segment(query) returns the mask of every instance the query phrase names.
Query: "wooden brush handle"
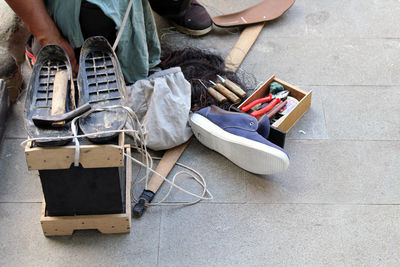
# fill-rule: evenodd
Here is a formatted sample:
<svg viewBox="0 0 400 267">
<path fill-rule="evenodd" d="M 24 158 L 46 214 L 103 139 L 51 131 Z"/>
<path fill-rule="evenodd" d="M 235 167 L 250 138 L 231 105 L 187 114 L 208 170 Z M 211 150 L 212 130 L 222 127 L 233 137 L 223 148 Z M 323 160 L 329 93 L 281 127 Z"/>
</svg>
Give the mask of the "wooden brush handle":
<svg viewBox="0 0 400 267">
<path fill-rule="evenodd" d="M 221 104 L 226 102 L 227 100 L 228 99 L 213 88 L 208 86 L 207 91 L 214 99 L 216 99 L 217 102 Z"/>
<path fill-rule="evenodd" d="M 222 94 L 229 99 L 232 103 L 236 104 L 240 102 L 240 98 L 237 96 L 232 92 L 224 86 L 222 84 L 218 83 L 215 85 L 215 89 L 216 89 Z"/>
<path fill-rule="evenodd" d="M 236 84 L 233 82 L 227 79 L 224 79 L 224 85 L 233 92 L 241 98 L 245 97 L 246 96 L 246 92 Z"/>
<path fill-rule="evenodd" d="M 65 113 L 66 101 L 67 90 L 68 84 L 68 72 L 65 70 L 60 71 L 56 72 L 53 85 L 53 91 L 52 102 L 51 115 L 60 115 Z M 54 122 L 52 125 L 55 127 L 61 127 L 65 124 L 65 120 L 60 122 Z"/>
<path fill-rule="evenodd" d="M 282 108 L 287 104 L 287 100 L 284 101 L 276 105 L 273 109 L 268 112 L 267 113 L 268 118 L 270 119 Z"/>
</svg>

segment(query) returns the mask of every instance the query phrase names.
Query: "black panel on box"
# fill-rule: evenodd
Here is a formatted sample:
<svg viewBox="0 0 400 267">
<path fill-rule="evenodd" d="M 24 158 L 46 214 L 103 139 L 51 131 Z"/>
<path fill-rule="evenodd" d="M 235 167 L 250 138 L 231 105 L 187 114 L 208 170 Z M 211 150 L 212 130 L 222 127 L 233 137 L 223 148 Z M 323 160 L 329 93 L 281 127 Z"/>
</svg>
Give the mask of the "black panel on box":
<svg viewBox="0 0 400 267">
<path fill-rule="evenodd" d="M 268 138 L 268 140 L 277 145 L 281 147 L 282 148 L 284 148 L 285 142 L 286 133 L 283 131 L 279 129 L 272 126 L 270 128 L 270 132 Z"/>
<path fill-rule="evenodd" d="M 60 216 L 83 215 L 102 214 L 125 213 L 125 167 L 95 168 L 72 167 L 70 169 L 52 170 L 39 170 L 42 187 L 46 203 L 46 216 Z"/>
</svg>

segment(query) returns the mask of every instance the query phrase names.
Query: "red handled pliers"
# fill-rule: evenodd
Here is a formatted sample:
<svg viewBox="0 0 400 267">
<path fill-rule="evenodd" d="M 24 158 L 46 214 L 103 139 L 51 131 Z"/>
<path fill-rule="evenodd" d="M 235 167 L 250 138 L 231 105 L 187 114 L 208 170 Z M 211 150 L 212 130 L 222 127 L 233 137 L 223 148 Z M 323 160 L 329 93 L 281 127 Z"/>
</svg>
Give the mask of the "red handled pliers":
<svg viewBox="0 0 400 267">
<path fill-rule="evenodd" d="M 285 90 L 274 95 L 270 94 L 266 97 L 257 99 L 253 101 L 247 105 L 241 108 L 241 110 L 245 112 L 249 110 L 257 104 L 271 101 L 268 105 L 261 109 L 253 112 L 249 115 L 251 115 L 255 117 L 259 116 L 269 111 L 276 105 L 281 102 L 281 99 L 283 99 L 287 97 L 289 93 L 289 91 Z"/>
<path fill-rule="evenodd" d="M 247 105 L 241 108 L 242 111 L 245 112 L 246 112 L 256 105 L 262 103 L 268 102 L 272 100 L 273 98 L 272 99 L 272 94 L 270 94 L 266 97 L 260 98 L 253 101 Z"/>
<path fill-rule="evenodd" d="M 250 114 L 251 116 L 256 117 L 261 115 L 269 111 L 276 105 L 281 102 L 281 99 L 279 98 L 274 98 L 269 104 L 263 108 L 262 108 L 259 110 L 255 111 Z"/>
</svg>

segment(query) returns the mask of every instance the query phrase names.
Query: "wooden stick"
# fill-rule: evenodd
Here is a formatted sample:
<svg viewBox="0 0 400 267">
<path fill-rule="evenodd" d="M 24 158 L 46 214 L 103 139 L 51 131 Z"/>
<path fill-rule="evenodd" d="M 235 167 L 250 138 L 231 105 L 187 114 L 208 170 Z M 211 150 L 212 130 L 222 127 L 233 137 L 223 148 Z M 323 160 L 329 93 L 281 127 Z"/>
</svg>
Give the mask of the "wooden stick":
<svg viewBox="0 0 400 267">
<path fill-rule="evenodd" d="M 226 70 L 236 72 L 239 67 L 253 45 L 257 39 L 263 28 L 265 23 L 264 22 L 252 25 L 246 27 L 241 34 L 238 40 L 228 55 L 225 60 Z"/>
<path fill-rule="evenodd" d="M 64 114 L 65 112 L 66 103 L 66 99 L 68 83 L 68 75 L 67 71 L 64 70 L 56 72 L 53 85 L 53 91 L 52 102 L 51 115 L 57 115 Z M 56 122 L 52 123 L 53 127 L 62 127 L 65 123 L 65 121 L 59 121 L 61 122 Z"/>
<path fill-rule="evenodd" d="M 180 145 L 170 149 L 166 151 L 156 168 L 156 172 L 160 174 L 165 177 L 167 177 L 177 161 L 180 157 L 190 142 L 191 138 L 188 141 Z M 146 190 L 149 190 L 155 193 L 156 193 L 163 183 L 164 181 L 159 175 L 155 174 L 153 174 L 147 186 Z"/>
</svg>

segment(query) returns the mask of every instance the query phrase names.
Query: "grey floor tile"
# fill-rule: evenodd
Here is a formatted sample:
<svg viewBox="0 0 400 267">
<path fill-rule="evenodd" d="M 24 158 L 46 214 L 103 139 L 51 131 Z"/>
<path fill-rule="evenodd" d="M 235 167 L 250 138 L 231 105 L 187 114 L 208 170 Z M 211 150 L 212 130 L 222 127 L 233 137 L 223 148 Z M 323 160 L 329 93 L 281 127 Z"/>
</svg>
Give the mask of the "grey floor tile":
<svg viewBox="0 0 400 267">
<path fill-rule="evenodd" d="M 271 39 L 265 32 L 262 32 L 256 44 L 252 49 L 243 62 L 241 67 L 254 75 L 259 79 L 264 80 L 268 77 L 273 74 L 292 84 L 305 88 L 305 85 L 391 85 L 389 66 L 386 59 L 382 56 L 385 51 L 382 44 L 379 40 L 372 39 L 367 42 L 359 39 L 334 39 L 324 38 L 316 39 L 294 38 L 275 38 Z M 261 56 L 264 60 L 260 61 Z"/>
<path fill-rule="evenodd" d="M 386 60 L 388 61 L 392 83 L 396 85 L 400 85 L 400 63 L 399 65 L 400 59 L 400 53 L 399 55 L 400 47 L 400 40 L 396 39 L 392 39 L 388 40 L 384 40 L 383 44 L 385 49 L 386 54 L 381 56 L 385 56 Z"/>
<path fill-rule="evenodd" d="M 41 204 L 0 204 L 0 222 L 2 226 L 0 230 L 1 241 L 0 260 L 0 265 L 5 266 L 124 266 L 156 266 L 157 262 L 159 239 L 159 225 L 161 212 L 157 209 L 153 209 L 140 219 L 132 219 L 132 229 L 130 234 L 120 234 L 104 235 L 94 231 L 78 231 L 71 236 L 51 237 L 46 238 L 43 234 L 39 220 Z"/>
<path fill-rule="evenodd" d="M 342 86 L 332 87 L 318 88 L 323 91 L 323 105 L 325 113 L 328 136 L 332 139 L 376 140 L 400 140 L 400 107 L 398 104 L 400 101 L 400 94 L 397 93 L 399 87 L 386 87 L 372 86 L 368 87 L 360 86 Z"/>
<path fill-rule="evenodd" d="M 23 91 L 20 96 L 18 100 L 18 101 L 11 105 L 8 114 L 5 134 L 5 138 L 18 138 L 25 139 L 27 138 L 27 134 L 24 127 L 24 109 L 25 103 L 26 91 Z"/>
<path fill-rule="evenodd" d="M 40 183 L 40 179 L 37 171 L 28 171 L 25 157 L 24 150 L 20 145 L 22 139 L 5 139 L 2 144 L 0 156 L 0 202 L 38 202 L 42 200 L 42 191 Z"/>
<path fill-rule="evenodd" d="M 343 243 L 346 261 L 346 266 L 400 266 L 400 256 L 398 248 L 400 236 L 400 231 L 398 226 L 400 222 L 400 210 L 398 205 L 392 206 L 370 205 L 366 206 L 349 206 L 344 208 L 343 221 Z"/>
<path fill-rule="evenodd" d="M 297 0 L 291 8 L 281 17 L 273 21 L 267 23 L 265 27 L 269 34 L 274 37 L 303 37 L 307 38 L 320 37 L 343 38 L 343 37 L 380 38 L 388 38 L 386 37 L 398 38 L 400 33 L 398 13 L 400 8 L 396 0 L 368 2 L 360 0 L 350 1 L 341 0 L 335 1 L 327 1 Z M 232 5 L 232 1 L 220 1 L 204 0 L 203 2 L 212 16 L 236 12 L 257 3 L 249 0 L 236 2 Z"/>
<path fill-rule="evenodd" d="M 389 204 L 400 204 L 400 198 L 398 193 L 400 189 L 400 182 L 398 178 L 400 167 L 397 163 L 400 159 L 400 142 L 396 141 L 392 142 L 386 141 L 375 142 L 357 141 L 288 141 L 287 149 L 291 158 L 289 169 L 283 173 L 263 177 L 254 175 L 247 177 L 247 198 L 249 202 L 264 203 L 357 203 L 368 204 L 372 203 Z"/>
<path fill-rule="evenodd" d="M 361 36 L 385 38 L 400 38 L 400 19 L 398 15 L 400 11 L 400 6 L 398 0 L 378 1 L 370 2 L 359 0 L 356 1 L 343 1 L 345 7 L 352 13 L 348 14 L 353 18 L 355 23 L 353 28 L 357 29 Z"/>
<path fill-rule="evenodd" d="M 311 105 L 310 109 L 301 117 L 287 134 L 286 137 L 288 139 L 328 139 L 323 104 L 323 93 L 316 87 L 308 87 L 306 91 L 313 90 L 312 94 Z"/>
<path fill-rule="evenodd" d="M 163 212 L 161 228 L 160 259 L 160 266 L 317 266 L 343 266 L 344 258 L 341 237 L 338 233 L 341 229 L 340 220 L 341 210 L 333 206 L 303 205 L 268 205 L 202 204 L 184 208 L 171 208 Z"/>
<path fill-rule="evenodd" d="M 7 127 L 5 133 L 5 138 L 20 138 L 27 139 L 27 134 L 24 127 L 24 111 L 26 95 L 26 88 L 29 82 L 30 76 L 32 71 L 24 61 L 20 68 L 23 80 L 23 89 L 18 98 L 16 102 L 12 104 L 9 110 L 7 122 Z"/>
</svg>

